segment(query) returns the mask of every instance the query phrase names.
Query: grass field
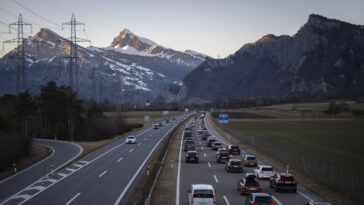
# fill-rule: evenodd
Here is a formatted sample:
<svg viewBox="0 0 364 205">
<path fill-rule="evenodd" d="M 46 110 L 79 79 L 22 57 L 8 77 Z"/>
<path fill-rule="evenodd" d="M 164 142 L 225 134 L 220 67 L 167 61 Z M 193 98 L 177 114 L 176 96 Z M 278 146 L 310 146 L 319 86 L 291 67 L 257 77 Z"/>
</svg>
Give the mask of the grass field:
<svg viewBox="0 0 364 205">
<path fill-rule="evenodd" d="M 344 120 L 340 119 L 334 120 L 284 120 L 271 119 L 267 120 L 231 120 L 228 126 L 236 130 L 238 130 L 255 138 L 267 141 L 273 141 L 294 149 L 299 152 L 308 156 L 330 164 L 337 167 L 355 172 L 364 172 L 364 120 Z"/>
</svg>

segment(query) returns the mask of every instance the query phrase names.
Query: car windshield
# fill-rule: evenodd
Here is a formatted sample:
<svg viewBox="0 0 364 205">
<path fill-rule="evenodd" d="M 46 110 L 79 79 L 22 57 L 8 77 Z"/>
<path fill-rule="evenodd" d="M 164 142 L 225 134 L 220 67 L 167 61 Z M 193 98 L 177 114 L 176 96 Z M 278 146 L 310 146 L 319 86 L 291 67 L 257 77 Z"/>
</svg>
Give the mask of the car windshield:
<svg viewBox="0 0 364 205">
<path fill-rule="evenodd" d="M 220 156 L 228 156 L 228 153 L 224 152 L 219 153 Z"/>
<path fill-rule="evenodd" d="M 293 181 L 294 179 L 294 177 L 292 176 L 283 176 L 280 178 L 284 181 Z"/>
<path fill-rule="evenodd" d="M 251 186 L 257 186 L 260 184 L 255 180 L 256 179 L 250 178 L 246 180 L 246 185 Z"/>
<path fill-rule="evenodd" d="M 197 154 L 195 153 L 188 153 L 188 156 L 192 157 L 196 157 Z"/>
<path fill-rule="evenodd" d="M 233 165 L 241 165 L 241 162 L 239 161 L 231 161 L 230 164 Z"/>
<path fill-rule="evenodd" d="M 260 203 L 271 203 L 272 202 L 271 197 L 263 196 L 259 196 L 255 198 L 255 202 Z"/>
<path fill-rule="evenodd" d="M 133 136 L 129 136 L 128 139 L 134 139 L 134 137 Z"/>
<path fill-rule="evenodd" d="M 254 157 L 247 157 L 247 160 L 256 160 L 256 158 Z"/>
<path fill-rule="evenodd" d="M 195 143 L 191 140 L 187 140 L 186 142 L 185 140 L 185 144 L 193 144 Z"/>
<path fill-rule="evenodd" d="M 273 171 L 273 168 L 269 167 L 264 167 L 263 166 L 262 171 Z"/>
<path fill-rule="evenodd" d="M 196 198 L 213 198 L 213 191 L 211 190 L 195 190 L 194 193 L 193 197 Z"/>
<path fill-rule="evenodd" d="M 221 143 L 214 143 L 215 146 L 221 146 Z"/>
</svg>

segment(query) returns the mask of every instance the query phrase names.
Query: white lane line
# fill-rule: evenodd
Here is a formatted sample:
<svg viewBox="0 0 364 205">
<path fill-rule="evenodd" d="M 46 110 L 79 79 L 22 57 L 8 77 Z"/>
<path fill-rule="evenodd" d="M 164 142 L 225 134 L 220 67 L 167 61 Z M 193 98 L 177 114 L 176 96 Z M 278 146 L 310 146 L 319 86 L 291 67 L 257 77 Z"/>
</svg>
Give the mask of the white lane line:
<svg viewBox="0 0 364 205">
<path fill-rule="evenodd" d="M 205 150 L 204 149 L 201 145 L 201 150 Z"/>
<path fill-rule="evenodd" d="M 183 139 L 182 141 L 184 134 L 184 130 L 181 137 L 182 137 L 180 144 L 179 157 L 178 163 L 177 176 L 176 191 L 176 195 L 175 200 L 176 198 L 175 205 L 179 205 L 180 201 L 180 180 L 181 164 L 182 151 Z"/>
<path fill-rule="evenodd" d="M 24 199 L 25 200 L 30 198 L 32 196 L 28 194 L 24 194 L 22 195 L 18 195 L 14 197 L 11 197 L 10 200 L 15 199 Z"/>
<path fill-rule="evenodd" d="M 105 170 L 105 171 L 101 173 L 98 177 L 100 178 L 107 173 L 107 170 Z"/>
<path fill-rule="evenodd" d="M 69 174 L 61 173 L 62 172 L 56 174 L 62 177 L 64 177 L 68 175 Z"/>
<path fill-rule="evenodd" d="M 210 162 L 208 162 L 208 165 L 211 169 L 211 165 Z"/>
<path fill-rule="evenodd" d="M 77 169 L 68 168 L 64 169 L 71 172 L 77 171 L 75 170 Z"/>
<path fill-rule="evenodd" d="M 120 157 L 117 161 L 118 164 L 122 159 L 123 161 L 123 157 Z"/>
<path fill-rule="evenodd" d="M 227 197 L 224 195 L 223 198 L 226 204 L 226 205 L 230 205 L 230 204 Z"/>
<path fill-rule="evenodd" d="M 130 148 L 129 152 L 133 152 L 135 150 L 131 149 Z"/>
<path fill-rule="evenodd" d="M 198 143 L 201 145 L 201 142 Z"/>
<path fill-rule="evenodd" d="M 147 141 L 147 138 L 144 138 L 144 141 Z"/>
<path fill-rule="evenodd" d="M 214 178 L 216 183 L 220 183 L 219 182 L 217 178 L 216 175 L 213 175 Z"/>
<path fill-rule="evenodd" d="M 87 161 L 81 160 L 83 161 L 79 161 L 79 162 L 87 164 L 89 162 Z"/>
<path fill-rule="evenodd" d="M 79 168 L 83 167 L 85 165 L 82 165 L 74 163 L 73 166 L 75 166 Z"/>
<path fill-rule="evenodd" d="M 277 198 L 272 195 L 271 197 L 272 197 L 275 202 L 279 205 L 283 205 L 282 204 Z"/>
<path fill-rule="evenodd" d="M 137 146 L 140 146 L 141 144 L 142 143 L 138 143 Z"/>
<path fill-rule="evenodd" d="M 80 192 L 78 193 L 67 202 L 66 205 L 68 205 L 72 203 L 72 201 L 74 201 L 81 193 Z"/>
<path fill-rule="evenodd" d="M 115 202 L 114 205 L 118 205 L 124 197 L 127 192 L 132 184 L 143 168 L 153 153 L 160 144 L 165 138 L 165 137 L 171 133 L 174 127 L 178 125 L 178 124 L 170 128 L 162 138 L 161 136 L 161 138 L 149 153 L 148 155 L 138 169 L 128 183 Z"/>
<path fill-rule="evenodd" d="M 205 158 L 207 158 L 207 155 L 204 153 Z"/>
<path fill-rule="evenodd" d="M 296 191 L 305 198 L 309 200 L 310 201 L 315 201 L 309 197 L 309 196 L 305 194 L 300 191 Z"/>
</svg>

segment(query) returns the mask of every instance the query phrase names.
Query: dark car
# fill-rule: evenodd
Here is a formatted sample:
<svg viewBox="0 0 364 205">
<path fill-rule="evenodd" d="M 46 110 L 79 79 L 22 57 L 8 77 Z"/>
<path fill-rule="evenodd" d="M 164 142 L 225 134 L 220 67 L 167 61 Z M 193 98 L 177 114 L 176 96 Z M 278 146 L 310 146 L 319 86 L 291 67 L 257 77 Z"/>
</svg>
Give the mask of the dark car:
<svg viewBox="0 0 364 205">
<path fill-rule="evenodd" d="M 244 170 L 243 171 L 243 166 L 241 160 L 237 159 L 228 159 L 230 160 L 226 163 L 225 170 L 228 172 L 238 172 L 242 173 Z"/>
<path fill-rule="evenodd" d="M 190 131 L 185 131 L 184 134 L 184 138 L 188 137 L 192 137 L 192 132 Z"/>
<path fill-rule="evenodd" d="M 228 147 L 228 151 L 230 155 L 240 155 L 241 151 L 240 152 L 240 147 L 237 145 L 229 145 Z"/>
<path fill-rule="evenodd" d="M 272 199 L 271 195 L 264 193 L 252 193 L 247 197 L 246 198 L 246 205 L 274 205 L 273 199 Z"/>
<path fill-rule="evenodd" d="M 163 127 L 163 123 L 161 122 L 158 123 L 159 127 Z"/>
<path fill-rule="evenodd" d="M 212 144 L 216 142 L 218 140 L 214 139 L 209 139 L 207 143 L 207 147 L 212 147 Z"/>
<path fill-rule="evenodd" d="M 186 151 L 195 150 L 195 147 L 193 143 L 185 143 L 184 145 L 184 149 L 185 153 Z"/>
<path fill-rule="evenodd" d="M 271 178 L 270 179 L 270 187 L 274 189 L 277 193 L 279 190 L 283 190 L 295 192 L 297 191 L 297 183 L 292 174 L 286 173 L 277 173 Z"/>
<path fill-rule="evenodd" d="M 243 162 L 244 166 L 248 166 L 255 167 L 258 165 L 258 162 L 255 156 L 253 155 L 245 155 L 243 158 Z"/>
<path fill-rule="evenodd" d="M 191 150 L 187 152 L 186 155 L 185 161 L 186 163 L 191 162 L 193 162 L 198 163 L 199 161 L 199 156 L 197 152 L 198 151 L 192 150 Z"/>
<path fill-rule="evenodd" d="M 202 140 L 207 140 L 209 136 L 210 138 L 211 134 L 207 131 L 206 131 L 202 133 Z"/>
<path fill-rule="evenodd" d="M 261 192 L 262 190 L 262 188 L 254 175 L 249 175 L 251 176 L 241 178 L 238 182 L 237 185 L 237 192 L 238 190 L 241 194 L 242 195 L 251 193 L 256 192 Z"/>
<path fill-rule="evenodd" d="M 219 163 L 223 163 L 228 162 L 229 158 L 229 156 L 227 152 L 221 152 L 217 154 L 216 158 L 216 162 Z"/>
</svg>

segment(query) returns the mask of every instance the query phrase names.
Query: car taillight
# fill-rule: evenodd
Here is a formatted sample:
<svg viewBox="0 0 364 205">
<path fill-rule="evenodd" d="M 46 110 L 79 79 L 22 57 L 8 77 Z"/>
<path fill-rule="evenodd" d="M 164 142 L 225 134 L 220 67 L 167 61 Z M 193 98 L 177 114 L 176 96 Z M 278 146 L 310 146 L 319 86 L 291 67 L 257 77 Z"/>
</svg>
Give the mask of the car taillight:
<svg viewBox="0 0 364 205">
<path fill-rule="evenodd" d="M 272 201 L 269 205 L 275 205 Z"/>
<path fill-rule="evenodd" d="M 258 205 L 258 203 L 257 202 L 253 202 L 253 204 L 251 205 Z"/>
<path fill-rule="evenodd" d="M 284 182 L 282 180 L 278 180 L 277 184 L 278 183 L 279 184 L 283 184 Z"/>
</svg>

